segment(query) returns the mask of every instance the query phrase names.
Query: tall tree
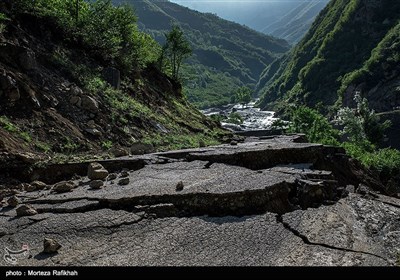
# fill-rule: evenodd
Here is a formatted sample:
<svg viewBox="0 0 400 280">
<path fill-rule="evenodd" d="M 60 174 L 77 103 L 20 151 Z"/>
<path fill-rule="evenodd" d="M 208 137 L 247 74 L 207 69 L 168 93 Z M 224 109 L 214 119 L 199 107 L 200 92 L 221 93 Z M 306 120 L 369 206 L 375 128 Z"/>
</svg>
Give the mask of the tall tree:
<svg viewBox="0 0 400 280">
<path fill-rule="evenodd" d="M 191 55 L 192 50 L 188 41 L 184 36 L 183 32 L 178 26 L 174 25 L 171 31 L 165 34 L 166 39 L 166 43 L 163 47 L 162 54 L 163 57 L 160 59 L 164 59 L 164 55 L 169 60 L 172 68 L 172 77 L 177 80 L 179 77 L 179 73 L 181 65 L 183 60 Z M 163 63 L 161 60 L 161 64 Z"/>
<path fill-rule="evenodd" d="M 245 86 L 243 86 L 239 88 L 238 89 L 235 93 L 235 101 L 244 104 L 249 103 L 251 100 L 251 89 Z"/>
</svg>

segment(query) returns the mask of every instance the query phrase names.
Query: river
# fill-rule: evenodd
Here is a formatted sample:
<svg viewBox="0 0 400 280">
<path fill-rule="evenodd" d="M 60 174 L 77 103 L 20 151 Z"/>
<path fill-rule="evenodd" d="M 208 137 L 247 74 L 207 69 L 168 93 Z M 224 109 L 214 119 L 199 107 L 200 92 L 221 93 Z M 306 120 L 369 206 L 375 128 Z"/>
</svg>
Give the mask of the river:
<svg viewBox="0 0 400 280">
<path fill-rule="evenodd" d="M 235 112 L 239 114 L 243 120 L 243 123 L 239 124 L 235 124 L 227 122 L 221 121 L 222 128 L 223 127 L 233 131 L 241 131 L 264 130 L 270 130 L 271 126 L 274 121 L 280 119 L 275 117 L 275 112 L 271 111 L 263 111 L 255 107 L 255 102 L 251 102 L 245 105 L 239 104 L 231 104 L 223 106 L 216 108 L 211 108 L 202 110 L 203 114 L 209 116 L 218 114 L 228 118 L 231 113 Z"/>
</svg>

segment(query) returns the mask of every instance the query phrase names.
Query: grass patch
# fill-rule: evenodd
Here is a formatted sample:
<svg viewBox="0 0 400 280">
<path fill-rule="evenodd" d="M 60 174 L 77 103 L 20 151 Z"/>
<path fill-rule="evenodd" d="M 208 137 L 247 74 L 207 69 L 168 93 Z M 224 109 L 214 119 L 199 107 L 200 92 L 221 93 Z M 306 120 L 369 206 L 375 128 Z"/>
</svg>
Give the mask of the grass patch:
<svg viewBox="0 0 400 280">
<path fill-rule="evenodd" d="M 113 144 L 113 142 L 109 140 L 105 140 L 107 141 L 103 141 L 101 144 L 101 147 L 106 150 L 110 150 L 112 148 Z"/>
<path fill-rule="evenodd" d="M 51 146 L 48 144 L 40 141 L 36 141 L 35 143 L 35 147 L 41 151 L 45 152 L 46 153 L 51 151 Z"/>
<path fill-rule="evenodd" d="M 14 133 L 19 131 L 18 127 L 13 124 L 6 116 L 0 116 L 0 124 L 3 128 L 9 132 Z"/>
<path fill-rule="evenodd" d="M 29 143 L 32 142 L 32 139 L 29 133 L 27 132 L 21 132 L 18 134 L 20 138 Z"/>
<path fill-rule="evenodd" d="M 148 135 L 142 139 L 142 143 L 151 144 L 161 151 L 176 150 L 181 149 L 192 148 L 196 148 L 202 146 L 206 146 L 217 145 L 221 143 L 214 138 L 214 137 L 200 133 L 196 134 L 168 134 L 164 135 L 156 134 L 152 134 Z"/>
</svg>

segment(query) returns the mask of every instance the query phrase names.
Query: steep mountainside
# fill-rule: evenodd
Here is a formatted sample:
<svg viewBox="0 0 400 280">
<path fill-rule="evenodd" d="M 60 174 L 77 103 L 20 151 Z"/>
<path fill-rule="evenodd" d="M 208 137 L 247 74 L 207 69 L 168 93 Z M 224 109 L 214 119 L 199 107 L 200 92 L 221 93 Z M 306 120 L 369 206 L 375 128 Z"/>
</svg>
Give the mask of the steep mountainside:
<svg viewBox="0 0 400 280">
<path fill-rule="evenodd" d="M 244 24 L 254 29 L 286 40 L 291 43 L 297 43 L 305 34 L 318 14 L 327 4 L 330 0 L 274 1 L 231 1 L 233 0 L 217 1 L 198 0 L 194 1 L 178 0 L 171 1 L 203 12 L 210 12 L 215 13 L 223 18 Z"/>
<path fill-rule="evenodd" d="M 399 36 L 400 2 L 395 0 L 369 1 L 342 1 L 336 0 L 330 2 L 317 18 L 310 30 L 302 41 L 293 49 L 289 55 L 273 64 L 263 72 L 258 84 L 258 90 L 263 96 L 260 105 L 271 107 L 278 101 L 286 101 L 280 105 L 294 102 L 298 102 L 313 106 L 321 102 L 325 105 L 333 105 L 337 100 L 343 101 L 344 105 L 350 105 L 355 92 L 359 91 L 369 99 L 374 109 L 380 112 L 391 111 L 400 105 L 399 92 L 400 69 Z"/>
<path fill-rule="evenodd" d="M 91 156 L 109 153 L 116 155 L 127 154 L 129 148 L 139 142 L 153 145 L 161 149 L 196 146 L 217 143 L 218 136 L 225 133 L 218 126 L 195 109 L 183 98 L 181 85 L 168 77 L 153 66 L 149 65 L 138 68 L 128 75 L 121 72 L 121 86 L 110 87 L 102 80 L 111 77 L 118 83 L 118 70 L 110 67 L 110 63 L 91 48 L 75 42 L 72 33 L 64 29 L 55 18 L 12 9 L 11 1 L 5 1 L 0 4 L 0 13 L 8 20 L 1 21 L 3 27 L 0 33 L 0 168 L 4 165 L 10 167 L 12 163 L 25 162 L 31 163 L 39 159 L 62 158 L 69 155 L 86 154 Z M 143 148 L 139 149 L 152 149 L 150 145 Z"/>
<path fill-rule="evenodd" d="M 291 43 L 296 43 L 300 41 L 309 29 L 315 18 L 319 13 L 327 4 L 329 0 L 322 1 L 318 0 L 313 1 L 308 1 L 301 3 L 295 2 L 294 4 L 298 5 L 291 10 L 276 21 L 264 27 L 261 31 L 268 34 L 284 39 Z"/>
<path fill-rule="evenodd" d="M 172 24 L 178 24 L 183 30 L 193 49 L 193 55 L 189 61 L 189 66 L 185 66 L 182 77 L 185 82 L 184 90 L 190 101 L 201 107 L 211 106 L 228 103 L 237 88 L 244 85 L 253 86 L 257 81 L 260 74 L 266 66 L 270 64 L 274 59 L 287 51 L 290 47 L 286 41 L 267 36 L 235 23 L 224 20 L 214 15 L 197 12 L 167 1 L 136 1 L 114 0 L 113 3 L 128 3 L 134 6 L 138 18 L 139 28 L 150 34 L 160 43 L 164 43 L 164 33 L 170 30 Z"/>
</svg>

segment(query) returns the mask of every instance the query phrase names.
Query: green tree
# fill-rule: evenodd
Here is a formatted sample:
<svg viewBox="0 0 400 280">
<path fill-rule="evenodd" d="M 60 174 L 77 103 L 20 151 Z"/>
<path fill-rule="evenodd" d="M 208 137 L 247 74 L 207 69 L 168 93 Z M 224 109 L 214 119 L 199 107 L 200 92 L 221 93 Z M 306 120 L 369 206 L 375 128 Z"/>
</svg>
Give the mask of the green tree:
<svg viewBox="0 0 400 280">
<path fill-rule="evenodd" d="M 244 104 L 249 103 L 251 100 L 251 89 L 245 86 L 241 87 L 235 92 L 235 101 Z"/>
<path fill-rule="evenodd" d="M 356 93 L 354 97 L 356 104 L 356 108 L 353 109 L 346 107 L 340 109 L 337 114 L 337 120 L 338 124 L 343 125 L 343 134 L 348 136 L 350 141 L 359 144 L 365 142 L 366 140 L 372 143 L 372 144 L 379 145 L 382 141 L 385 135 L 384 133 L 386 129 L 390 127 L 391 123 L 390 121 L 381 122 L 379 115 L 376 114 L 375 111 L 370 109 L 366 98 L 362 98 L 360 94 Z"/>
<path fill-rule="evenodd" d="M 330 145 L 339 145 L 338 139 L 339 137 L 339 131 L 333 128 L 327 119 L 317 111 L 308 107 L 304 106 L 300 106 L 290 112 L 289 132 L 297 132 L 304 133 L 309 141 L 315 143 L 320 143 Z"/>
<path fill-rule="evenodd" d="M 179 73 L 183 60 L 188 57 L 192 54 L 192 50 L 190 46 L 189 41 L 184 37 L 184 33 L 178 26 L 174 25 L 171 31 L 165 34 L 166 42 L 162 49 L 160 59 L 160 64 L 163 68 L 164 59 L 168 59 L 171 65 L 172 69 L 172 77 L 178 81 Z"/>
</svg>

